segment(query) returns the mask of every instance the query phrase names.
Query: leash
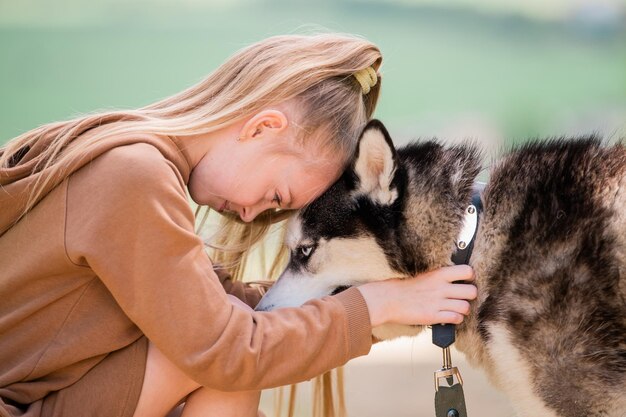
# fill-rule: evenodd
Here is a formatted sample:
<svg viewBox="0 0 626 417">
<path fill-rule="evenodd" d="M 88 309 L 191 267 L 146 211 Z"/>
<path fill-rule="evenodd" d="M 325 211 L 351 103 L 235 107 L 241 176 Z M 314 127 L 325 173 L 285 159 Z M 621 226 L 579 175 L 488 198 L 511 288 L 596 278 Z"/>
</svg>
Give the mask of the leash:
<svg viewBox="0 0 626 417">
<path fill-rule="evenodd" d="M 452 365 L 450 347 L 455 341 L 455 324 L 438 324 L 432 326 L 432 343 L 442 348 L 443 358 L 442 368 L 434 372 L 435 394 L 435 417 L 467 417 L 467 413 L 463 388 L 463 380 L 457 367 Z M 478 221 L 483 209 L 480 195 L 484 187 L 484 183 L 477 183 L 473 190 L 471 204 L 466 207 L 463 225 L 456 243 L 457 249 L 451 258 L 455 265 L 468 264 L 471 256 L 474 244 L 474 239 L 478 226 Z M 441 384 L 442 380 L 446 382 L 447 386 Z"/>
</svg>

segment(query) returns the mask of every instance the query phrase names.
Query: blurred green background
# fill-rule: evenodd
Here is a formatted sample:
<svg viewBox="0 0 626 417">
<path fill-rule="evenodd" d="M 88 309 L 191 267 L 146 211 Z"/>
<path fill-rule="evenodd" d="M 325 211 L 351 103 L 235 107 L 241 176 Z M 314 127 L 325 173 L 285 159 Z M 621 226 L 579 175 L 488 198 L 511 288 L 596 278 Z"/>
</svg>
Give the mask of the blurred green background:
<svg viewBox="0 0 626 417">
<path fill-rule="evenodd" d="M 597 132 L 614 137 L 626 135 L 626 0 L 560 0 L 519 2 L 488 0 L 346 0 L 336 1 L 150 0 L 0 0 L 0 143 L 44 123 L 71 118 L 93 110 L 140 107 L 195 84 L 239 48 L 273 34 L 310 32 L 318 29 L 357 33 L 380 45 L 384 56 L 384 86 L 376 116 L 384 121 L 398 141 L 435 135 L 451 139 L 474 137 L 489 143 L 516 142 L 529 137 Z"/>
</svg>

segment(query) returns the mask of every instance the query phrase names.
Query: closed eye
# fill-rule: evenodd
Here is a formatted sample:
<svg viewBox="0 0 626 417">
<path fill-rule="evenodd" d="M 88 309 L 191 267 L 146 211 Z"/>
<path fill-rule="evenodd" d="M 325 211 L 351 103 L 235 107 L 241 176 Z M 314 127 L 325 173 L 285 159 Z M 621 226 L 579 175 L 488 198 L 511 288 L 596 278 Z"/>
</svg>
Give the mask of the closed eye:
<svg viewBox="0 0 626 417">
<path fill-rule="evenodd" d="M 281 207 L 282 199 L 278 192 L 275 192 L 274 198 L 272 199 L 272 203 L 273 202 L 277 203 L 278 207 Z"/>
</svg>

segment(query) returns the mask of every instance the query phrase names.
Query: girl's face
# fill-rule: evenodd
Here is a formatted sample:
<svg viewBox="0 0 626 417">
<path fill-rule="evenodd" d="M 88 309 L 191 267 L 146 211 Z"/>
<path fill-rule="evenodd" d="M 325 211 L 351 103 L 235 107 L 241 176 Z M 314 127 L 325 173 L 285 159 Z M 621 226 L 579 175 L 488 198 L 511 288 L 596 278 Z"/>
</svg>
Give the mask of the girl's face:
<svg viewBox="0 0 626 417">
<path fill-rule="evenodd" d="M 271 208 L 299 209 L 323 193 L 341 174 L 343 157 L 326 152 L 312 152 L 305 146 L 297 145 L 295 139 L 296 129 L 288 128 L 288 121 L 284 113 L 276 110 L 270 110 L 259 113 L 247 122 L 216 133 L 210 140 L 210 144 L 192 170 L 188 186 L 191 197 L 196 203 L 209 206 L 218 211 L 230 211 L 238 214 L 243 221 L 250 222 L 260 213 Z"/>
</svg>

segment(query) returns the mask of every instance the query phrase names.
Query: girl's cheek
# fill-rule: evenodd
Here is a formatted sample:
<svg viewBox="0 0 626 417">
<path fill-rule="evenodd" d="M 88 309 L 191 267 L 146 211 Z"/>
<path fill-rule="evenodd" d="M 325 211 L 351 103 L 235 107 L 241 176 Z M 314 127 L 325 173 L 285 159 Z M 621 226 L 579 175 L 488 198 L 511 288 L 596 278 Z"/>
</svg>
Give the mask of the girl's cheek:
<svg viewBox="0 0 626 417">
<path fill-rule="evenodd" d="M 212 164 L 206 163 L 210 161 L 202 160 L 191 172 L 189 180 L 190 192 L 192 187 L 194 193 L 199 196 L 206 195 L 208 190 L 214 194 L 218 185 L 223 184 L 228 174 L 222 170 L 217 169 Z"/>
<path fill-rule="evenodd" d="M 191 197 L 197 204 L 206 205 L 213 205 L 210 203 L 216 204 L 216 193 L 211 184 L 210 181 L 206 181 L 199 173 L 195 173 L 190 176 L 188 187 L 189 193 Z"/>
</svg>

